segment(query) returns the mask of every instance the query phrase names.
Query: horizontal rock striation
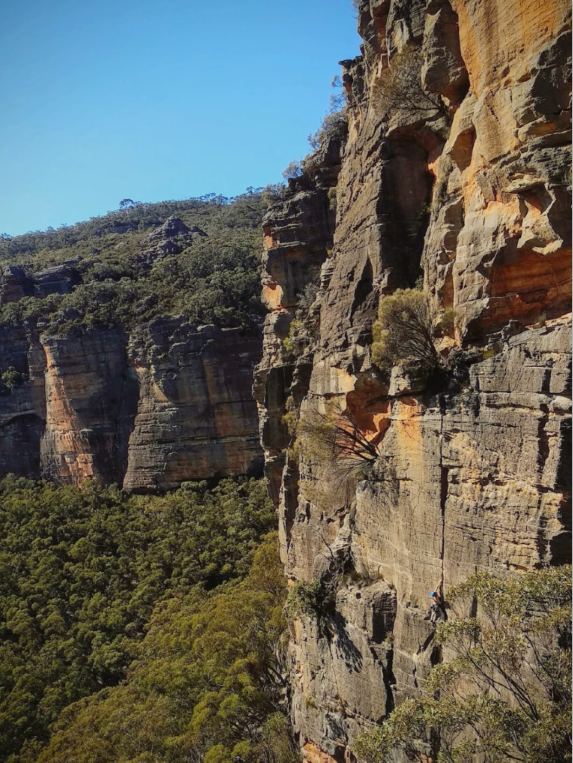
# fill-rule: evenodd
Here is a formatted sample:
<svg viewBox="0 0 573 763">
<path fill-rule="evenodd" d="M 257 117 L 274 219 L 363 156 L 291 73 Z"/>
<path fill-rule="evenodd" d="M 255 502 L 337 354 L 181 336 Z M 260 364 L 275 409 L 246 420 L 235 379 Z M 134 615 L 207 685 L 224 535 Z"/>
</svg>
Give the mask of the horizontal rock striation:
<svg viewBox="0 0 573 763">
<path fill-rule="evenodd" d="M 329 602 L 324 612 L 296 617 L 291 624 L 292 715 L 298 739 L 308 761 L 350 761 L 349 744 L 359 732 L 384 718 L 397 702 L 419 690 L 420 681 L 440 658 L 427 617 L 429 591 L 459 583 L 477 570 L 521 571 L 569 561 L 571 536 L 571 249 L 569 169 L 570 143 L 570 7 L 563 1 L 510 0 L 492 5 L 472 0 L 361 0 L 358 21 L 364 43 L 361 57 L 341 62 L 348 99 L 349 130 L 337 175 L 335 227 L 316 225 L 316 215 L 304 212 L 296 188 L 267 214 L 264 298 L 271 311 L 265 322 L 263 358 L 255 378 L 270 491 L 279 511 L 281 554 L 291 581 L 320 582 Z M 439 374 L 411 373 L 395 368 L 390 376 L 371 362 L 372 326 L 381 296 L 423 284 L 436 315 L 436 336 L 444 368 Z M 376 446 L 378 457 L 365 473 L 329 458 L 312 429 L 312 419 L 333 405 L 350 414 L 361 435 Z M 312 305 L 301 312 L 300 296 L 317 257 L 323 260 L 319 287 Z M 291 320 L 298 310 L 308 325 L 306 341 L 292 347 Z M 388 71 L 411 96 L 397 100 L 388 86 Z M 439 329 L 453 314 L 453 330 Z"/>
</svg>

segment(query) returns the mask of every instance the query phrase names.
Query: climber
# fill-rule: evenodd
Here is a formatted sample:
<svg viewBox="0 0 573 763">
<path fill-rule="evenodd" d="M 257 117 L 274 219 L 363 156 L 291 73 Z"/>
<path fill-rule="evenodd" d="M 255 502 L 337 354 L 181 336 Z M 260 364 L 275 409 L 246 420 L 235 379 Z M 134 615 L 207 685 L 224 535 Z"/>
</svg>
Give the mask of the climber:
<svg viewBox="0 0 573 763">
<path fill-rule="evenodd" d="M 434 624 L 441 622 L 445 622 L 447 618 L 443 598 L 441 594 L 441 587 L 439 590 L 430 592 L 430 597 L 432 600 L 428 613 L 428 619 Z"/>
</svg>

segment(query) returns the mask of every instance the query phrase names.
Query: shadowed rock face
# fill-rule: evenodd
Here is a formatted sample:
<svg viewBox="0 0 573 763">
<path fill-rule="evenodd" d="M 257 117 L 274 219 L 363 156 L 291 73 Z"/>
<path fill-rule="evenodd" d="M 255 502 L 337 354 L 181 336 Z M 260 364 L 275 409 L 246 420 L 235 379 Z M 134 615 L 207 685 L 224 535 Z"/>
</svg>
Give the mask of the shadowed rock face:
<svg viewBox="0 0 573 763">
<path fill-rule="evenodd" d="M 0 307 L 11 302 L 16 302 L 25 297 L 33 296 L 42 298 L 52 294 L 66 294 L 72 292 L 75 286 L 81 282 L 81 276 L 75 267 L 77 260 L 69 263 L 64 263 L 48 268 L 33 275 L 28 274 L 23 268 L 15 266 L 5 266 L 0 274 Z"/>
<path fill-rule="evenodd" d="M 118 483 L 128 489 L 171 489 L 185 480 L 244 474 L 261 470 L 257 415 L 251 391 L 253 368 L 260 356 L 260 338 L 242 336 L 239 331 L 192 326 L 179 319 L 158 320 L 130 338 L 122 329 L 94 329 L 77 336 L 46 337 L 33 326 L 0 331 L 0 353 L 4 368 L 11 366 L 20 374 L 19 384 L 11 389 L 3 387 L 0 396 L 0 473 L 78 483 L 90 478 L 102 483 Z"/>
<path fill-rule="evenodd" d="M 32 280 L 26 273 L 23 268 L 15 266 L 5 266 L 0 275 L 0 306 L 13 302 L 16 302 L 26 296 L 32 296 L 34 292 L 34 285 Z"/>
<path fill-rule="evenodd" d="M 332 581 L 333 569 L 338 571 L 335 602 L 325 622 L 301 617 L 292 624 L 291 645 L 294 724 L 308 762 L 348 760 L 348 741 L 417 689 L 435 659 L 427 613 L 429 592 L 442 582 L 446 590 L 479 569 L 522 571 L 570 560 L 571 317 L 569 156 L 570 102 L 570 7 L 563 1 L 510 0 L 495 4 L 469 0 L 361 0 L 358 25 L 364 41 L 364 56 L 343 62 L 343 80 L 349 97 L 349 131 L 338 176 L 336 225 L 323 232 L 322 251 L 334 249 L 321 268 L 321 288 L 311 311 L 319 325 L 298 358 L 285 354 L 283 343 L 305 275 L 321 247 L 320 237 L 307 246 L 275 246 L 286 231 L 297 230 L 296 241 L 306 241 L 301 203 L 295 192 L 267 215 L 264 296 L 271 311 L 265 323 L 263 358 L 255 379 L 270 492 L 278 507 L 282 557 L 290 579 Z M 441 345 L 449 369 L 443 378 L 414 383 L 396 369 L 390 380 L 370 362 L 371 329 L 380 297 L 421 278 L 438 314 L 454 307 L 457 332 Z M 352 413 L 363 435 L 377 443 L 379 455 L 371 480 L 344 481 L 318 451 L 295 446 L 283 418 L 288 409 L 291 420 L 319 408 L 329 399 Z M 420 49 L 424 58 L 421 76 L 426 90 L 441 97 L 441 109 L 418 111 L 398 108 L 381 114 L 374 95 L 384 70 L 407 45 Z"/>
<path fill-rule="evenodd" d="M 257 435 L 257 412 L 252 396 L 253 366 L 260 354 L 260 337 L 243 337 L 237 329 L 220 330 L 210 326 L 196 328 L 174 321 L 157 321 L 150 327 L 149 334 L 143 341 L 132 341 L 128 349 L 131 364 L 137 376 L 140 392 L 138 405 L 128 446 L 128 460 L 124 486 L 129 489 L 161 487 L 165 489 L 176 487 L 182 480 L 261 472 L 262 465 Z"/>
</svg>

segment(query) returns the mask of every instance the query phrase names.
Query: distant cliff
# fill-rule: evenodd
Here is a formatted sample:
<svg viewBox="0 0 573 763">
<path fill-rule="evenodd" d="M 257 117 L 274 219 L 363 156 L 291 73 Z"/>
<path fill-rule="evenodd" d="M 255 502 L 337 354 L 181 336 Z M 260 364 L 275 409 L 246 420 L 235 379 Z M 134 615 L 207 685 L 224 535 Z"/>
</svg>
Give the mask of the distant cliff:
<svg viewBox="0 0 573 763">
<path fill-rule="evenodd" d="M 330 610 L 319 617 L 299 616 L 291 626 L 291 674 L 295 731 L 310 763 L 350 760 L 348 743 L 413 692 L 441 655 L 432 646 L 432 627 L 426 618 L 430 590 L 460 582 L 479 569 L 519 571 L 569 561 L 571 537 L 571 412 L 570 7 L 565 1 L 510 0 L 494 4 L 471 0 L 360 0 L 358 14 L 364 54 L 341 63 L 348 102 L 349 134 L 330 151 L 326 135 L 322 155 L 309 162 L 302 177 L 291 181 L 288 198 L 270 208 L 264 220 L 266 247 L 262 295 L 270 311 L 265 323 L 264 352 L 255 380 L 269 489 L 279 511 L 282 556 L 290 581 L 317 582 L 334 597 Z M 434 316 L 435 345 L 445 372 L 436 376 L 397 367 L 389 373 L 372 363 L 372 328 L 380 299 L 401 287 L 425 290 Z M 359 435 L 374 445 L 379 455 L 367 476 L 349 471 L 312 441 L 313 416 L 324 423 L 332 409 L 348 414 Z"/>
<path fill-rule="evenodd" d="M 258 265 L 260 258 L 260 220 L 266 203 L 258 192 L 232 201 L 218 199 L 141 205 L 67 229 L 28 235 L 2 242 L 0 251 L 4 264 L 0 277 L 0 477 L 6 474 L 78 483 L 90 478 L 100 483 L 117 483 L 130 490 L 173 489 L 186 480 L 259 473 L 262 469 L 256 406 L 252 396 L 253 369 L 261 356 L 260 310 L 258 299 Z"/>
<path fill-rule="evenodd" d="M 0 352 L 13 368 L 24 369 L 28 380 L 0 397 L 0 471 L 23 476 L 78 483 L 90 478 L 104 484 L 114 482 L 128 489 L 172 489 L 185 480 L 259 472 L 262 467 L 257 434 L 257 414 L 251 391 L 254 364 L 260 356 L 260 339 L 241 335 L 240 329 L 197 328 L 177 319 L 156 320 L 137 337 L 127 335 L 123 328 L 109 329 L 94 328 L 78 336 L 52 337 L 41 334 L 34 327 L 0 330 Z"/>
</svg>

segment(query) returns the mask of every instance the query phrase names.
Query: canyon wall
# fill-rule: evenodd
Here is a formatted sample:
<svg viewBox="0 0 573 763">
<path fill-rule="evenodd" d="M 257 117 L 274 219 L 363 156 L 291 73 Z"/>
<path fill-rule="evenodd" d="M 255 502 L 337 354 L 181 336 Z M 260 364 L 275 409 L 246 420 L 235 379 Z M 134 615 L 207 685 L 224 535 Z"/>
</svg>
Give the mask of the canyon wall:
<svg viewBox="0 0 573 763">
<path fill-rule="evenodd" d="M 384 718 L 397 702 L 417 691 L 421 680 L 440 657 L 432 641 L 433 627 L 426 617 L 430 591 L 463 581 L 476 570 L 519 571 L 570 561 L 571 526 L 570 475 L 571 444 L 570 7 L 564 0 L 483 2 L 476 0 L 361 0 L 357 14 L 363 55 L 342 62 L 349 121 L 348 136 L 308 165 L 302 178 L 291 180 L 286 198 L 269 210 L 265 222 L 263 297 L 270 311 L 265 323 L 263 358 L 254 377 L 269 490 L 278 509 L 282 556 L 291 584 L 318 581 L 333 598 L 326 614 L 296 617 L 291 624 L 290 659 L 293 722 L 299 743 L 311 763 L 352 760 L 349 745 L 359 732 Z M 371 361 L 372 326 L 380 299 L 400 288 L 424 289 L 435 315 L 436 346 L 443 361 L 439 375 L 397 367 L 386 373 Z M 364 438 L 375 446 L 378 458 L 367 476 L 350 472 L 312 443 L 312 417 L 324 421 L 332 410 L 349 413 Z"/>
<path fill-rule="evenodd" d="M 0 396 L 0 473 L 74 483 L 92 479 L 102 484 L 117 483 L 130 490 L 171 489 L 188 480 L 262 472 L 262 456 L 258 439 L 257 411 L 252 396 L 253 369 L 260 357 L 260 337 L 248 336 L 235 329 L 218 329 L 212 326 L 196 327 L 178 318 L 159 319 L 129 334 L 122 328 L 94 328 L 64 336 L 48 335 L 32 320 L 17 328 L 7 327 L 0 329 L 0 354 L 4 367 L 11 367 L 18 375 L 12 385 L 3 384 Z"/>
</svg>

